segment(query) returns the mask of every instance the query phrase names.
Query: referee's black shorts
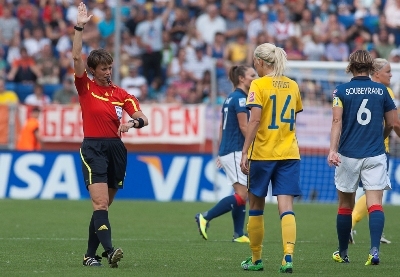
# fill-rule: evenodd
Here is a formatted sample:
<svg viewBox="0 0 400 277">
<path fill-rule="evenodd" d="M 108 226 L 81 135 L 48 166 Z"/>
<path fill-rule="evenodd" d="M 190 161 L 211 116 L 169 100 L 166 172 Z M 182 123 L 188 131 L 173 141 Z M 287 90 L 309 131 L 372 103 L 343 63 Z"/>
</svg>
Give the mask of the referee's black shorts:
<svg viewBox="0 0 400 277">
<path fill-rule="evenodd" d="M 122 141 L 118 138 L 84 138 L 80 150 L 80 154 L 82 162 L 82 169 L 86 187 L 95 183 L 107 183 L 109 188 L 122 189 L 123 187 L 127 164 L 127 151 Z"/>
</svg>

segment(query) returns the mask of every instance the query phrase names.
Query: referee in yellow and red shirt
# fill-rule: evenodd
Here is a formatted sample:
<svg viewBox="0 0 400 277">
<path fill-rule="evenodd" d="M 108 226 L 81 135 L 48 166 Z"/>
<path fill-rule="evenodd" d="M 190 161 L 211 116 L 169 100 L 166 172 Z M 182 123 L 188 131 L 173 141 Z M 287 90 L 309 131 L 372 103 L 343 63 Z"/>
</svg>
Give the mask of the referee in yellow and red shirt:
<svg viewBox="0 0 400 277">
<path fill-rule="evenodd" d="M 108 208 L 113 201 L 118 189 L 122 189 L 127 165 L 127 151 L 120 137 L 122 132 L 126 132 L 131 128 L 141 128 L 148 125 L 148 118 L 141 112 L 138 100 L 121 88 L 111 82 L 113 59 L 111 55 L 103 49 L 92 50 L 87 59 L 87 66 L 94 79 L 89 78 L 85 69 L 85 64 L 82 58 L 82 34 L 85 24 L 91 19 L 92 15 L 88 16 L 86 6 L 81 2 L 78 7 L 77 23 L 75 29 L 72 52 L 74 61 L 75 83 L 79 96 L 82 113 L 84 139 L 80 151 L 83 173 L 86 185 L 92 201 L 93 212 L 89 226 L 88 248 L 83 260 L 83 266 L 101 266 L 101 257 L 95 254 L 100 243 L 105 251 L 101 256 L 106 258 L 109 266 L 115 268 L 123 256 L 122 248 L 114 248 L 112 244 L 110 223 L 108 217 Z M 124 124 L 120 123 L 124 109 L 133 119 Z"/>
</svg>

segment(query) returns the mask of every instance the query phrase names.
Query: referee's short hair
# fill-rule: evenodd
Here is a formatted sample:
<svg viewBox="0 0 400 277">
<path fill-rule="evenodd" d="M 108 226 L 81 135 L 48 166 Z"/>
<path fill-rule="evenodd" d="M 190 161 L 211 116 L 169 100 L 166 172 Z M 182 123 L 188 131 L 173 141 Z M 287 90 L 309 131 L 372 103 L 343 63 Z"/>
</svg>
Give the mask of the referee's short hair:
<svg viewBox="0 0 400 277">
<path fill-rule="evenodd" d="M 87 59 L 87 64 L 89 68 L 96 69 L 98 65 L 111 65 L 113 62 L 113 58 L 111 54 L 107 51 L 105 49 L 99 48 L 101 49 L 96 49 L 91 51 Z"/>
</svg>

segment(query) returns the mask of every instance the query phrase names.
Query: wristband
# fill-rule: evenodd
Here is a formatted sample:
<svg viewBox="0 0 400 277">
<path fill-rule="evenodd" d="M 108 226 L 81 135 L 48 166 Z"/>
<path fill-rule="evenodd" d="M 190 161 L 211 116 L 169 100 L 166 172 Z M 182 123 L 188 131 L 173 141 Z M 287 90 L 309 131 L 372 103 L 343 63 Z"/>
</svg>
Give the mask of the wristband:
<svg viewBox="0 0 400 277">
<path fill-rule="evenodd" d="M 74 29 L 81 32 L 85 29 L 82 27 L 74 26 Z"/>
<path fill-rule="evenodd" d="M 134 128 L 138 128 L 136 129 L 144 127 L 144 120 L 141 118 L 137 118 L 135 119 L 129 120 L 128 123 L 134 123 L 133 127 Z M 135 123 L 138 122 L 137 126 L 134 125 L 136 125 Z"/>
</svg>

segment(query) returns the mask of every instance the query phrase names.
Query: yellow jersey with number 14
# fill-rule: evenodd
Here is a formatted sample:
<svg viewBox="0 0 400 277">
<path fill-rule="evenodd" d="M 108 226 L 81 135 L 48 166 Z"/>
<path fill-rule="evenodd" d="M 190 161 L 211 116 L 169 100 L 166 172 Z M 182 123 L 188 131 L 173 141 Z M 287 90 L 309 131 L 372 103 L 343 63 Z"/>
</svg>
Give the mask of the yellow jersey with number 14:
<svg viewBox="0 0 400 277">
<path fill-rule="evenodd" d="M 252 81 L 247 99 L 247 108 L 257 107 L 262 109 L 260 123 L 256 136 L 249 149 L 247 157 L 251 160 L 277 160 L 300 159 L 299 149 L 295 132 L 295 126 L 296 114 L 303 109 L 301 98 L 298 86 L 296 82 L 287 77 L 274 78 L 267 76 Z"/>
</svg>

